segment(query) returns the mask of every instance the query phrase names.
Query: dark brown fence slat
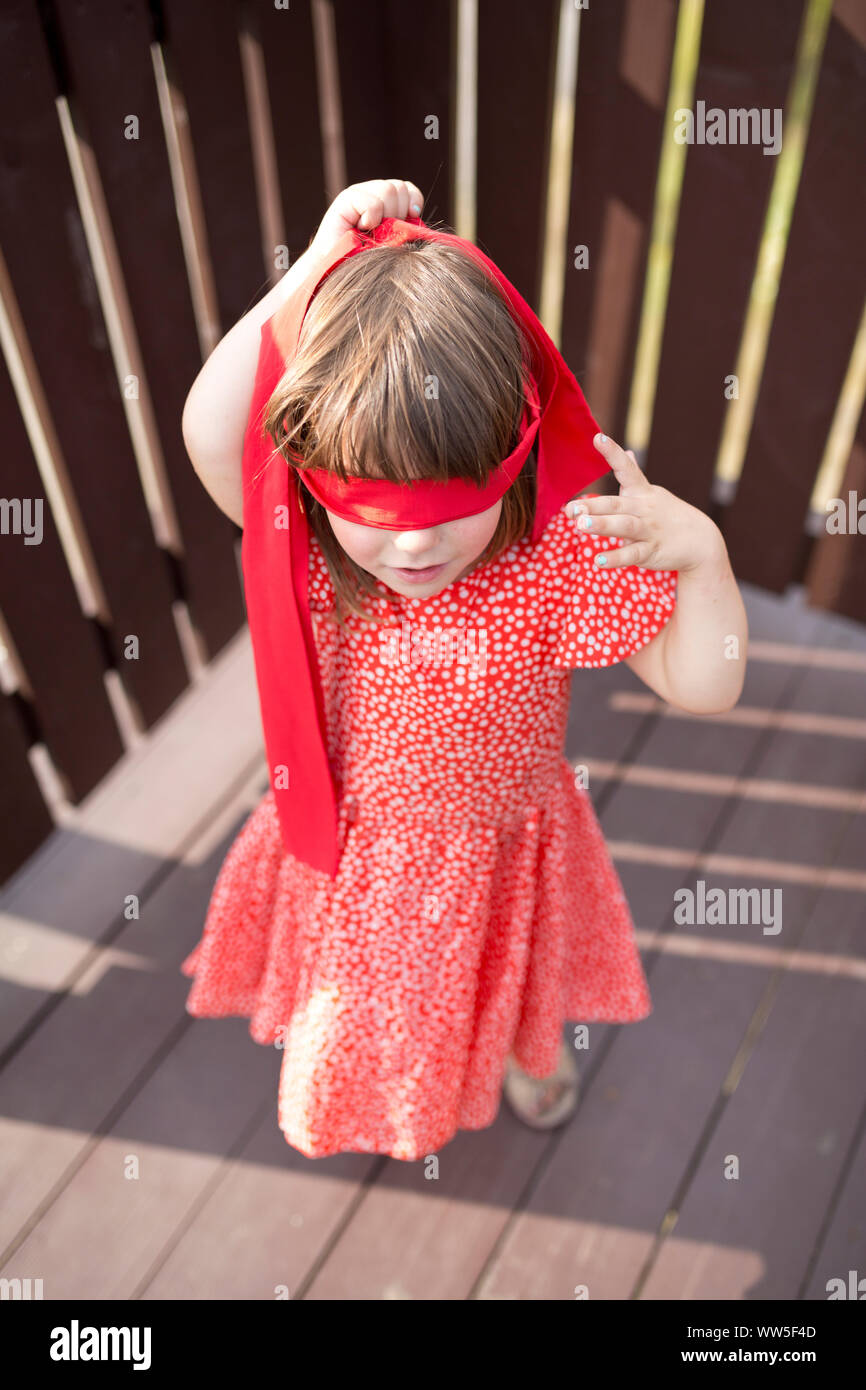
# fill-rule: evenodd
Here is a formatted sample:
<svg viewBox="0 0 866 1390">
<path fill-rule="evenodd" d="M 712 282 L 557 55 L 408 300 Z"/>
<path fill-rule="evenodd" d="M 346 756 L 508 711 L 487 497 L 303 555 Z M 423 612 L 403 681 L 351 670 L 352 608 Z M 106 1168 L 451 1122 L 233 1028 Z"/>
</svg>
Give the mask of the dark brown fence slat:
<svg viewBox="0 0 866 1390">
<path fill-rule="evenodd" d="M 859 513 L 856 530 L 849 528 L 844 532 L 836 533 L 824 532 L 815 542 L 806 579 L 810 603 L 815 607 L 829 609 L 861 622 L 866 618 L 866 538 L 859 528 L 866 532 L 866 519 Z M 850 512 L 849 493 L 855 493 L 855 505 L 866 497 L 866 409 L 861 415 L 858 430 L 848 462 L 839 496 L 845 504 L 846 513 Z"/>
<path fill-rule="evenodd" d="M 287 10 L 277 10 L 265 0 L 257 0 L 241 8 L 248 31 L 261 43 L 269 97 L 278 177 L 284 218 L 286 242 L 293 262 L 307 247 L 328 204 L 323 161 L 321 119 L 310 0 L 299 0 Z"/>
<path fill-rule="evenodd" d="M 674 36 L 677 5 L 671 0 L 644 0 L 639 4 L 610 0 L 581 12 L 572 178 L 561 343 L 562 352 L 582 386 L 596 418 L 611 436 L 622 442 L 633 369 Z M 574 246 L 588 246 L 589 268 L 574 268 Z"/>
<path fill-rule="evenodd" d="M 184 547 L 183 566 L 191 615 L 210 655 L 219 651 L 245 620 L 234 551 L 237 527 L 214 505 L 191 466 L 182 438 L 181 421 L 185 397 L 202 364 L 181 242 L 150 49 L 152 36 L 147 3 L 129 3 L 120 10 L 108 0 L 82 0 L 57 9 L 71 87 L 70 104 L 94 149 L 154 405 L 162 451 L 171 484 Z M 125 124 L 130 114 L 139 120 L 139 139 L 125 139 Z M 116 527 L 119 507 L 109 495 L 107 509 L 108 521 Z"/>
<path fill-rule="evenodd" d="M 166 27 L 166 62 L 170 75 L 178 80 L 186 106 L 205 221 L 222 332 L 227 332 L 268 287 L 264 273 L 253 160 L 241 66 L 238 31 L 238 7 L 234 0 L 163 0 L 162 8 Z"/>
<path fill-rule="evenodd" d="M 348 183 L 392 177 L 412 180 L 424 193 L 424 220 L 453 223 L 454 74 L 452 57 L 453 7 L 447 0 L 431 0 L 430 4 L 408 5 L 397 0 L 377 0 L 359 5 L 354 0 L 336 0 L 334 6 Z M 438 118 L 438 139 L 427 139 L 424 126 L 430 115 Z"/>
<path fill-rule="evenodd" d="M 0 366 L 0 428 L 3 440 L 3 496 L 7 499 L 41 501 L 41 541 L 27 545 L 24 534 L 0 534 L 0 607 L 30 684 L 44 742 L 58 768 L 68 781 L 69 796 L 76 802 L 86 795 L 124 752 L 103 679 L 103 659 L 96 633 L 81 608 L 5 365 Z"/>
<path fill-rule="evenodd" d="M 712 473 L 726 412 L 725 379 L 734 372 L 761 230 L 778 156 L 765 155 L 758 144 L 695 144 L 688 147 L 646 470 L 653 482 L 667 487 L 692 504 L 707 510 L 711 499 Z M 803 4 L 756 6 L 752 0 L 736 0 L 705 9 L 692 111 L 701 100 L 707 109 L 758 108 L 783 109 L 792 75 Z M 810 461 L 807 455 L 798 465 L 808 473 Z"/>
<path fill-rule="evenodd" d="M 55 107 L 55 86 L 35 7 L 19 0 L 4 11 L 4 79 L 0 86 L 3 174 L 0 180 L 0 240 L 28 338 L 110 608 L 118 672 L 147 726 L 153 723 L 188 684 L 170 607 L 173 596 L 164 562 L 156 545 L 136 466 Z M 49 653 L 54 643 L 51 607 L 32 618 Z M 140 659 L 124 660 L 122 643 L 128 633 L 139 636 Z M 66 671 L 55 667 L 51 682 L 64 692 Z M 90 784 L 82 767 L 72 779 L 80 789 Z M 95 733 L 94 758 L 102 768 L 111 740 L 98 755 Z M 86 704 L 79 713 L 82 721 L 89 717 Z M 99 695 L 91 714 L 97 722 Z"/>
<path fill-rule="evenodd" d="M 4 883 L 37 849 L 54 828 L 53 819 L 45 803 L 27 756 L 28 743 L 18 714 L 11 699 L 4 694 L 0 696 L 0 762 L 3 772 L 0 782 L 0 884 Z M 1 542 L 6 545 L 8 536 Z"/>
<path fill-rule="evenodd" d="M 538 312 L 541 284 L 553 83 L 555 72 L 558 4 L 527 6 L 519 0 L 482 0 L 479 9 L 477 106 L 477 187 L 476 240 Z M 512 78 L 519 73 L 519 97 Z"/>
<path fill-rule="evenodd" d="M 856 334 L 866 287 L 866 263 L 862 251 L 866 213 L 866 16 L 863 8 L 836 2 L 828 30 L 802 172 L 762 381 L 742 477 L 725 524 L 726 541 L 737 576 L 779 593 L 800 576 L 804 522 L 815 477 Z M 862 591 L 856 616 L 866 618 L 866 596 Z"/>
</svg>

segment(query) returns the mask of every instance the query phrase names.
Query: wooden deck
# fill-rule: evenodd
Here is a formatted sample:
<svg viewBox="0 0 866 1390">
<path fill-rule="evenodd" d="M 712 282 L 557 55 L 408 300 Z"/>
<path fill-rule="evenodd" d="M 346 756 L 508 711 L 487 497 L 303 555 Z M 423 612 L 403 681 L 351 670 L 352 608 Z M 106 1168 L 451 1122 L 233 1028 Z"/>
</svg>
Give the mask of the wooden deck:
<svg viewBox="0 0 866 1390">
<path fill-rule="evenodd" d="M 492 1128 L 459 1134 L 441 1150 L 439 1181 L 425 1180 L 424 1165 L 357 1153 L 310 1161 L 287 1145 L 276 1124 L 276 1086 L 281 1054 L 251 1041 L 245 1019 L 194 1021 L 183 1010 L 189 984 L 177 967 L 199 937 L 208 898 L 224 853 L 267 784 L 249 645 L 245 633 L 173 708 L 148 744 L 126 759 L 8 885 L 0 901 L 2 1277 L 42 1278 L 45 1299 L 273 1299 L 279 1285 L 294 1299 L 571 1300 L 582 1285 L 593 1300 L 824 1300 L 828 1279 L 866 1271 L 866 1181 L 863 1062 L 866 1027 L 866 629 L 745 588 L 753 640 L 746 687 L 738 708 L 724 716 L 694 719 L 667 709 L 624 667 L 575 674 L 568 755 L 589 765 L 591 793 L 631 903 L 655 1009 L 638 1025 L 590 1025 L 580 1107 L 566 1128 L 548 1136 L 525 1129 L 503 1104 Z M 674 891 L 700 878 L 711 886 L 782 889 L 783 929 L 770 935 L 759 925 L 674 925 Z M 140 900 L 138 920 L 123 913 L 129 894 Z"/>
</svg>

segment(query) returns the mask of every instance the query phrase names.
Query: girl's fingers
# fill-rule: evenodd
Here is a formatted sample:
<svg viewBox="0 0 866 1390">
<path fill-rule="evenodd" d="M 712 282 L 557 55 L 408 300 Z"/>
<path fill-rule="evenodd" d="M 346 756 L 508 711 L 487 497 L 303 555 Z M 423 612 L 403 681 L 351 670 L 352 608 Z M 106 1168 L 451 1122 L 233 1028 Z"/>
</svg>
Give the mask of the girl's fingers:
<svg viewBox="0 0 866 1390">
<path fill-rule="evenodd" d="M 641 515 L 647 511 L 653 488 L 638 465 L 633 450 L 625 451 L 605 434 L 597 434 L 592 442 L 609 464 L 621 488 L 620 495 L 591 495 L 572 499 L 566 506 L 567 514 L 572 517 L 582 514 L 603 515 L 626 513 Z"/>
<path fill-rule="evenodd" d="M 645 517 L 649 512 L 649 498 L 642 494 L 629 493 L 625 495 L 595 495 L 579 497 L 566 504 L 567 515 L 574 517 L 582 515 L 605 516 L 631 515 L 637 518 Z"/>
<path fill-rule="evenodd" d="M 340 192 L 327 211 L 310 243 L 310 249 L 316 254 L 323 254 L 330 249 L 348 232 L 357 228 L 363 231 L 369 231 L 378 226 L 385 217 L 392 216 L 404 220 L 420 216 L 423 205 L 423 196 L 415 184 L 405 180 L 374 180 L 352 185 Z"/>
<path fill-rule="evenodd" d="M 405 193 L 405 203 L 401 196 L 401 206 L 404 210 L 398 215 L 404 218 L 408 215 L 417 216 L 423 212 L 424 199 L 419 189 L 413 183 L 404 180 L 400 182 Z"/>
<path fill-rule="evenodd" d="M 370 181 L 361 187 L 360 205 L 362 209 L 359 226 L 369 229 L 379 224 L 384 217 L 399 216 L 399 195 L 395 181 L 382 179 Z"/>
<path fill-rule="evenodd" d="M 577 516 L 577 529 L 592 535 L 619 537 L 634 541 L 649 540 L 644 519 L 630 512 L 618 511 L 606 515 L 588 511 Z M 621 501 L 620 498 L 603 500 Z"/>
<path fill-rule="evenodd" d="M 404 180 L 378 180 L 359 186 L 357 192 L 361 195 L 355 199 L 359 214 L 358 226 L 368 230 L 376 226 L 386 217 L 395 217 L 404 221 L 414 205 L 423 210 L 423 198 L 417 186 Z"/>
<path fill-rule="evenodd" d="M 381 197 L 371 194 L 359 200 L 355 207 L 358 212 L 358 226 L 370 230 L 379 224 L 385 214 L 385 200 Z"/>
<path fill-rule="evenodd" d="M 605 550 L 599 550 L 594 559 L 595 567 L 607 569 L 623 568 L 633 564 L 643 568 L 648 564 L 653 550 L 652 544 L 648 541 L 643 541 Z"/>
<path fill-rule="evenodd" d="M 627 452 L 605 434 L 599 433 L 593 440 L 594 445 L 603 456 L 611 468 L 620 486 L 641 490 L 651 486 L 635 460 L 633 453 Z"/>
</svg>

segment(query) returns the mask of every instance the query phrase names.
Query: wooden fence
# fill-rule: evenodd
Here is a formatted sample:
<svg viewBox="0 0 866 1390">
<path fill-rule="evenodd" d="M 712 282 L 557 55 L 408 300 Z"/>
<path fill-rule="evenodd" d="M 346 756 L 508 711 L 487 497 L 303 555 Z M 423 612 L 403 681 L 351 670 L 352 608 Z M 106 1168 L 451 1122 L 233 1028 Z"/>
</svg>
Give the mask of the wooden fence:
<svg viewBox="0 0 866 1390">
<path fill-rule="evenodd" d="M 425 215 L 476 239 L 542 314 L 609 434 L 637 451 L 651 478 L 713 514 L 723 528 L 738 577 L 776 591 L 805 582 L 813 604 L 866 620 L 866 543 L 853 527 L 831 534 L 821 509 L 828 498 L 866 493 L 864 418 L 864 147 L 866 143 L 866 8 L 861 0 L 548 0 L 429 0 L 422 6 L 387 0 L 254 0 L 4 0 L 0 54 L 0 314 L 5 366 L 0 377 L 3 470 L 0 548 L 2 817 L 1 877 L 5 880 L 203 670 L 244 622 L 237 528 L 212 504 L 188 462 L 179 428 L 186 392 L 211 348 L 306 246 L 328 202 L 345 183 L 399 174 L 425 191 Z M 734 137 L 734 108 L 784 114 L 780 149 Z M 701 141 L 712 108 L 731 113 L 726 144 Z M 675 137 L 684 108 L 695 113 L 694 142 Z"/>
</svg>

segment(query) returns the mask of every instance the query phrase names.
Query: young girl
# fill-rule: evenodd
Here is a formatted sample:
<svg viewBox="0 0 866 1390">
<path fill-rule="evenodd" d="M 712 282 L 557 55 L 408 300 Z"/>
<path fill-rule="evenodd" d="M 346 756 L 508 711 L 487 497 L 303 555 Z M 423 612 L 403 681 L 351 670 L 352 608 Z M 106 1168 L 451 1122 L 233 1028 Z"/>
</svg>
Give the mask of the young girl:
<svg viewBox="0 0 866 1390">
<path fill-rule="evenodd" d="M 272 785 L 231 846 L 215 885 L 200 942 L 180 967 L 193 981 L 186 1007 L 195 1017 L 245 1016 L 254 1041 L 283 1048 L 277 1119 L 288 1143 L 310 1158 L 354 1150 L 414 1161 L 438 1150 L 458 1132 L 491 1126 L 504 1094 L 520 1118 L 539 1128 L 561 1124 L 574 1109 L 578 1081 L 572 1050 L 561 1041 L 565 1020 L 637 1022 L 652 1012 L 631 916 L 592 806 L 563 756 L 572 668 L 625 662 L 663 700 L 696 714 L 724 712 L 740 699 L 745 662 L 746 617 L 720 532 L 706 515 L 645 479 L 633 456 L 598 431 L 574 378 L 502 273 L 458 238 L 424 229 L 418 188 L 400 179 L 350 187 L 334 201 L 307 253 L 216 348 L 191 389 L 182 421 L 188 452 L 209 493 L 244 530 L 244 575 Z M 610 468 L 620 495 L 571 497 Z"/>
</svg>

